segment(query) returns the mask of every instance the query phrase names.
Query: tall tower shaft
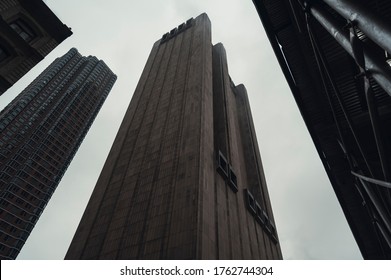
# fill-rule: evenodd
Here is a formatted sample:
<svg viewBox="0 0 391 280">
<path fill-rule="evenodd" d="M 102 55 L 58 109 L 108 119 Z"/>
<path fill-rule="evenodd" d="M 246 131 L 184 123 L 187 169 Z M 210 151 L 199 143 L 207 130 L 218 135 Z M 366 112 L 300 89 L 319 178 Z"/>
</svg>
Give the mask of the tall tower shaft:
<svg viewBox="0 0 391 280">
<path fill-rule="evenodd" d="M 228 74 L 225 52 L 221 44 L 212 47 L 210 21 L 205 13 L 195 19 L 191 19 L 167 33 L 155 43 L 105 164 L 81 221 L 66 256 L 67 259 L 237 259 L 282 258 L 274 225 L 272 213 L 261 164 L 245 88 L 233 84 Z"/>
</svg>

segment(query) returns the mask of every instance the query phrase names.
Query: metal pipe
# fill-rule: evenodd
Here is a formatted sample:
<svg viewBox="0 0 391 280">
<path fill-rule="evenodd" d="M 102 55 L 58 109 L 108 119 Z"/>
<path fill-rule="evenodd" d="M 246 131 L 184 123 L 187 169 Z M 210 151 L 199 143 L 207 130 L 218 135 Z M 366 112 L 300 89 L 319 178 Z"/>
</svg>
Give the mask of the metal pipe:
<svg viewBox="0 0 391 280">
<path fill-rule="evenodd" d="M 361 187 L 360 189 L 359 184 L 355 184 L 356 187 L 363 199 L 363 205 L 367 211 L 368 215 L 372 218 L 372 223 L 378 243 L 383 256 L 387 256 L 386 252 L 385 254 L 385 249 L 383 245 L 383 241 L 388 235 L 386 231 L 379 230 L 381 226 L 384 229 L 378 214 L 374 208 L 373 210 L 373 204 L 371 203 L 367 203 L 368 195 L 364 196 L 364 195 L 361 191 Z M 383 238 L 380 237 L 382 236 Z"/>
<path fill-rule="evenodd" d="M 382 225 L 382 224 L 377 221 L 375 221 L 375 223 L 377 226 L 379 230 L 384 238 L 384 239 L 387 243 L 388 247 L 391 248 L 391 240 L 390 233 L 386 231 L 386 230 Z"/>
<path fill-rule="evenodd" d="M 355 23 L 358 28 L 365 33 L 366 36 L 376 43 L 385 50 L 391 54 L 391 26 L 389 22 L 383 18 L 378 14 L 376 14 L 371 10 L 366 7 L 358 1 L 350 0 L 322 0 L 326 3 L 342 16 L 342 17 Z"/>
<path fill-rule="evenodd" d="M 343 114 L 351 132 L 363 159 L 371 176 L 373 176 L 373 173 L 371 167 L 368 162 L 367 157 L 357 135 L 355 126 L 353 122 L 347 112 L 346 107 L 341 97 L 340 91 L 336 85 L 334 80 L 330 73 L 331 73 L 329 67 L 322 51 L 316 38 L 311 29 L 310 23 L 307 13 L 306 16 L 306 20 L 309 37 L 314 53 L 322 80 L 326 94 L 328 98 L 335 122 L 340 136 L 344 145 L 344 140 L 341 128 L 335 113 L 333 104 L 332 103 L 332 98 L 329 93 L 327 87 L 323 73 L 320 64 L 321 63 L 324 69 L 329 82 L 330 82 L 336 98 L 341 107 Z M 349 161 L 351 161 L 350 156 L 348 156 L 348 162 L 353 170 L 353 164 Z M 348 155 L 347 153 L 344 154 Z"/>
<path fill-rule="evenodd" d="M 373 192 L 372 188 L 370 188 L 367 184 L 367 183 L 359 174 L 352 172 L 352 174 L 358 177 L 363 187 L 368 195 L 370 199 L 377 211 L 379 215 L 379 216 L 386 227 L 388 233 L 391 233 L 391 223 L 390 218 L 388 214 L 388 211 L 384 209 L 384 207 L 377 197 Z"/>
<path fill-rule="evenodd" d="M 391 237 L 389 232 L 387 232 L 387 231 L 381 223 L 379 223 L 379 220 L 375 220 L 375 224 L 380 232 L 384 238 L 385 241 L 387 242 L 388 248 L 391 248 Z"/>
<path fill-rule="evenodd" d="M 343 30 L 332 16 L 326 11 L 318 4 L 318 3 L 314 2 L 310 4 L 309 10 L 313 17 L 323 26 L 350 55 L 354 58 L 354 53 L 350 41 L 350 36 L 348 31 Z M 370 74 L 387 93 L 391 96 L 391 67 L 384 61 L 371 52 L 364 46 L 363 47 L 364 54 L 365 60 L 365 68 Z"/>
<path fill-rule="evenodd" d="M 371 183 L 387 188 L 391 189 L 391 183 L 375 179 L 371 178 L 368 177 L 357 173 L 352 171 L 351 174 L 359 178 L 370 183 Z"/>
<path fill-rule="evenodd" d="M 365 76 L 365 94 L 367 102 L 369 115 L 372 126 L 373 131 L 377 149 L 385 181 L 389 182 L 390 180 L 389 168 L 387 158 L 385 155 L 385 149 L 384 144 L 382 140 L 381 134 L 381 130 L 378 119 L 378 114 L 374 99 L 373 93 L 370 84 L 369 79 Z M 388 199 L 390 199 L 389 195 L 388 193 Z"/>
</svg>

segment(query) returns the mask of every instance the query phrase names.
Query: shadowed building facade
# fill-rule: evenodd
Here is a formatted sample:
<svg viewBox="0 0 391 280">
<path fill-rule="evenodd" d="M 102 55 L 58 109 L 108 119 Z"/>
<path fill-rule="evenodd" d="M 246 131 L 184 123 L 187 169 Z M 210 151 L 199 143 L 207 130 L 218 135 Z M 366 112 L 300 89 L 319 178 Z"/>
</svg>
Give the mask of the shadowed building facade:
<svg viewBox="0 0 391 280">
<path fill-rule="evenodd" d="M 0 259 L 13 259 L 17 256 L 57 186 L 110 91 L 115 81 L 116 77 L 103 61 L 91 56 L 87 57 L 82 56 L 76 49 L 72 48 L 68 53 L 56 60 L 6 107 L 0 113 Z"/>
<path fill-rule="evenodd" d="M 103 169 L 65 258 L 70 259 L 278 259 L 282 258 L 262 166 L 246 91 L 243 85 L 235 86 L 229 77 L 225 50 L 221 44 L 212 45 L 210 21 L 205 13 L 195 19 L 191 19 L 165 34 L 154 45 Z"/>
<path fill-rule="evenodd" d="M 0 1 L 0 95 L 3 93 L 32 68 L 48 54 L 59 44 L 68 37 L 72 35 L 70 28 L 63 24 L 42 0 L 9 0 L 5 1 Z"/>
<path fill-rule="evenodd" d="M 275 53 L 315 145 L 345 216 L 364 259 L 391 259 L 391 121 L 391 1 L 385 0 L 253 0 Z"/>
</svg>

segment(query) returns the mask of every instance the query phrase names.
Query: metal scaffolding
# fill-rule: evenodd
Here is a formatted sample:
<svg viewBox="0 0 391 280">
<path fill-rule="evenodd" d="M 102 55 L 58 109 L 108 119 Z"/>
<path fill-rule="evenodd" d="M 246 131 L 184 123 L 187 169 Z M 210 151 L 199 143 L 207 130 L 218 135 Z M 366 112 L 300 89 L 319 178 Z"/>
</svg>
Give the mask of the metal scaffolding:
<svg viewBox="0 0 391 280">
<path fill-rule="evenodd" d="M 358 3 L 348 0 L 324 0 L 328 5 L 346 19 L 346 26 L 341 26 L 330 13 L 327 8 L 316 1 L 298 1 L 305 13 L 307 29 L 325 91 L 328 95 L 329 100 L 335 96 L 344 113 L 345 119 L 360 151 L 361 156 L 366 164 L 366 169 L 357 165 L 353 155 L 349 154 L 348 150 L 344 149 L 348 161 L 351 168 L 351 175 L 356 177 L 357 187 L 367 194 L 362 198 L 366 204 L 371 204 L 368 208 L 379 236 L 379 241 L 381 248 L 385 245 L 382 239 L 391 249 L 391 195 L 390 170 L 388 160 L 386 156 L 377 108 L 369 78 L 371 77 L 391 96 L 391 68 L 388 64 L 385 56 L 383 60 L 368 46 L 359 38 L 357 30 L 359 30 L 387 53 L 391 52 L 391 26 L 383 19 Z M 329 71 L 328 66 L 312 28 L 311 19 L 318 21 L 346 51 L 355 61 L 361 72 L 358 78 L 364 79 L 364 89 L 372 131 L 374 137 L 383 175 L 382 180 L 373 178 L 372 168 L 366 156 L 349 115 L 345 109 L 345 105 L 340 97 L 341 95 Z M 344 134 L 341 130 L 338 118 L 333 114 L 342 145 L 346 145 Z M 334 92 L 330 93 L 326 84 L 326 78 L 332 86 Z M 368 170 L 368 176 L 363 175 Z M 330 105 L 333 111 L 332 101 Z"/>
<path fill-rule="evenodd" d="M 253 0 L 275 53 L 305 121 L 336 194 L 364 258 L 377 259 L 391 259 L 391 133 L 389 129 L 391 122 L 391 20 L 391 3 L 387 0 L 279 0 L 269 1 Z"/>
</svg>

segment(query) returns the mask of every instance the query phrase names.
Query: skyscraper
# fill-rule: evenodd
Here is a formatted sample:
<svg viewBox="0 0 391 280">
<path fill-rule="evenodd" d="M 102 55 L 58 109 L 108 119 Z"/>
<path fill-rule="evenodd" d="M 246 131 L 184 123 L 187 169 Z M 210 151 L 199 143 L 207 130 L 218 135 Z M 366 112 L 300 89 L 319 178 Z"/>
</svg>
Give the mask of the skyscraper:
<svg viewBox="0 0 391 280">
<path fill-rule="evenodd" d="M 0 95 L 6 91 L 11 86 L 55 48 L 55 47 L 72 34 L 71 30 L 59 20 L 56 16 L 46 5 L 42 0 L 9 0 L 0 2 Z"/>
<path fill-rule="evenodd" d="M 104 62 L 92 56 L 84 57 L 73 47 L 68 53 L 57 59 L 6 107 L 0 112 L 0 254 L 0 258 L 5 259 L 12 259 L 16 257 L 21 249 L 71 161 L 115 82 L 116 77 Z"/>
<path fill-rule="evenodd" d="M 212 47 L 210 21 L 205 13 L 195 19 L 191 19 L 168 32 L 155 43 L 105 164 L 66 256 L 66 259 L 277 259 L 282 257 L 280 249 L 246 92 L 243 85 L 235 86 L 228 74 L 227 62 L 224 48 L 220 43 Z"/>
<path fill-rule="evenodd" d="M 267 1 L 253 0 L 275 53 L 301 112 L 342 209 L 362 254 L 365 259 L 391 259 L 391 133 L 390 129 L 391 121 L 391 4 L 390 0 L 333 0 L 313 1 L 303 0 L 289 1 L 279 0 Z"/>
</svg>

